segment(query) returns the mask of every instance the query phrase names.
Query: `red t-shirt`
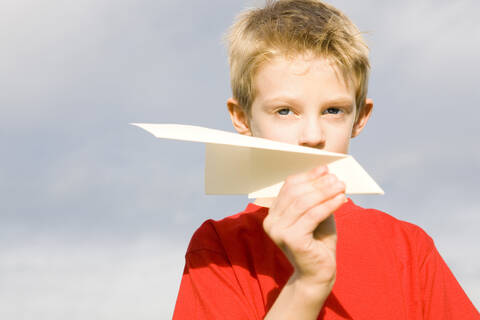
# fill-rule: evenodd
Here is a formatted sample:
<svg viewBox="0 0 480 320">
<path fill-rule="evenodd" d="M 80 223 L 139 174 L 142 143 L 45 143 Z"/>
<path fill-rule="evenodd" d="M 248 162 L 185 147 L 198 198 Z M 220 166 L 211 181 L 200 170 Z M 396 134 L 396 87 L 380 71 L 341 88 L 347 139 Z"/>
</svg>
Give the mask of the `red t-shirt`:
<svg viewBox="0 0 480 320">
<path fill-rule="evenodd" d="M 317 319 L 446 319 L 479 320 L 480 315 L 468 298 L 438 253 L 431 238 L 419 227 L 396 219 L 383 212 L 358 207 L 350 200 L 335 213 L 338 238 L 337 247 L 337 273 L 335 285 Z M 263 319 L 294 270 L 283 253 L 264 232 L 262 223 L 269 210 L 250 203 L 245 211 L 218 221 L 208 220 L 194 233 L 186 254 L 186 262 L 174 313 L 173 319 Z"/>
</svg>

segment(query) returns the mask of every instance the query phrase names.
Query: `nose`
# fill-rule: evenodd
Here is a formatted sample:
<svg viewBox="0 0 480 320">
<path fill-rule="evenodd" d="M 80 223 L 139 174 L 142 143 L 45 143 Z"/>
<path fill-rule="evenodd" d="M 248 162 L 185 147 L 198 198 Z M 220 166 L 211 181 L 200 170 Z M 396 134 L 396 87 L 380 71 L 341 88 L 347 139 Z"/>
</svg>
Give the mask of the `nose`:
<svg viewBox="0 0 480 320">
<path fill-rule="evenodd" d="M 324 128 L 322 128 L 322 124 L 320 123 L 320 119 L 310 119 L 312 120 L 305 121 L 302 126 L 298 143 L 303 146 L 314 147 L 314 148 L 323 149 L 325 146 L 325 141 L 326 143 Z"/>
</svg>

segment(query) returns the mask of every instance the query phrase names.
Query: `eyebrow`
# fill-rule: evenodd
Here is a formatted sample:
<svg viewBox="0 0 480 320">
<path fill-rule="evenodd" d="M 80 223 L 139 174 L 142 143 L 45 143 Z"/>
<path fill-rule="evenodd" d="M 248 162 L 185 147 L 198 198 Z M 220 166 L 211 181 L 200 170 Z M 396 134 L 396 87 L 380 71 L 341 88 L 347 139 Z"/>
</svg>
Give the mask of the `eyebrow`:
<svg viewBox="0 0 480 320">
<path fill-rule="evenodd" d="M 353 105 L 356 101 L 348 97 L 344 97 L 340 96 L 341 97 L 336 97 L 328 100 L 323 103 L 322 107 L 329 105 L 338 106 L 353 106 Z M 294 97 L 288 96 L 279 96 L 268 99 L 265 99 L 264 104 L 268 105 L 281 102 L 294 104 L 298 103 L 298 99 Z"/>
<path fill-rule="evenodd" d="M 294 104 L 298 103 L 298 101 L 295 97 L 287 96 L 278 96 L 274 97 L 267 99 L 264 100 L 264 103 L 268 105 L 268 104 L 279 103 L 289 103 Z"/>
<path fill-rule="evenodd" d="M 350 106 L 354 104 L 356 102 L 352 99 L 347 97 L 337 97 L 339 98 L 334 98 L 326 101 L 323 105 L 329 105 L 346 106 Z"/>
</svg>

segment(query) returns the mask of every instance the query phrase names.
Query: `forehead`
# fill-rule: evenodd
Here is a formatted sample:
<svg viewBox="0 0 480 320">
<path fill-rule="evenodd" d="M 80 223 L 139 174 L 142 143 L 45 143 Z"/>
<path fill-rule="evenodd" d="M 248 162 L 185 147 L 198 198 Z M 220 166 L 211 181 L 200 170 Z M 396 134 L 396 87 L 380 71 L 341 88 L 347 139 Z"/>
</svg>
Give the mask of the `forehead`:
<svg viewBox="0 0 480 320">
<path fill-rule="evenodd" d="M 345 79 L 341 70 L 333 61 L 327 58 L 304 54 L 290 57 L 282 56 L 276 56 L 264 62 L 258 69 L 254 77 L 255 99 L 272 99 L 279 95 L 302 96 L 300 98 L 309 99 L 315 96 L 328 97 L 342 97 L 354 100 L 355 94 L 354 87 L 350 79 Z"/>
</svg>

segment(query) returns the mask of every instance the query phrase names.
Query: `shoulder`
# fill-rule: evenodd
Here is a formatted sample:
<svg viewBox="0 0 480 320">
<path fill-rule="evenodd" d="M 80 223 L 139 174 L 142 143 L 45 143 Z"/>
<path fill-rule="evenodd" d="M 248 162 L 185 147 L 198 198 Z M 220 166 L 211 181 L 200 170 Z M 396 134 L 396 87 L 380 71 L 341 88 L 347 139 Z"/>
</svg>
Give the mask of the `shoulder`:
<svg viewBox="0 0 480 320">
<path fill-rule="evenodd" d="M 418 254 L 422 253 L 426 256 L 430 251 L 434 249 L 434 243 L 431 237 L 420 227 L 412 223 L 400 220 L 387 213 L 376 209 L 359 207 L 350 200 L 336 214 L 337 227 L 340 229 L 338 233 L 343 233 L 361 239 L 365 239 L 380 246 L 390 247 L 392 249 L 408 252 L 414 251 Z"/>
<path fill-rule="evenodd" d="M 430 238 L 422 228 L 412 223 L 398 219 L 391 215 L 383 211 L 371 208 L 363 208 L 353 203 L 350 199 L 336 214 L 336 221 L 342 223 L 349 225 L 366 226 L 370 230 L 384 234 L 389 234 L 393 231 L 402 233 L 408 236 Z"/>
<path fill-rule="evenodd" d="M 261 237 L 263 234 L 262 222 L 268 212 L 267 208 L 261 207 L 250 203 L 243 211 L 219 220 L 207 220 L 194 232 L 187 250 L 187 254 L 202 250 L 206 250 L 224 254 L 227 246 L 232 242 L 239 241 L 244 237 Z"/>
</svg>

